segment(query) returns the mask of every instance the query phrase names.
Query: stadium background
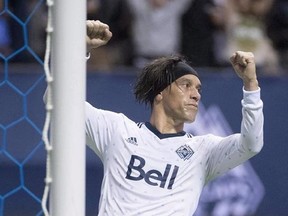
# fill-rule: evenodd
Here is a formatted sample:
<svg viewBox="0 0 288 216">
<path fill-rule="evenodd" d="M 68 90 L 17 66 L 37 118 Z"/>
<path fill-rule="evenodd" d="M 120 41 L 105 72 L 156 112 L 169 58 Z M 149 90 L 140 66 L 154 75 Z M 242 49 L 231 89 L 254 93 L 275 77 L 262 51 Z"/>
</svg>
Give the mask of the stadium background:
<svg viewBox="0 0 288 216">
<path fill-rule="evenodd" d="M 14 15 L 7 10 L 1 11 L 1 17 L 4 13 L 10 15 L 18 27 L 18 44 L 12 53 L 5 55 L 1 52 L 0 59 L 0 200 L 0 216 L 14 216 L 43 215 L 41 208 L 41 200 L 44 188 L 45 168 L 46 155 L 41 137 L 45 114 L 42 98 L 46 86 L 42 60 L 34 51 L 34 44 L 29 44 L 27 39 L 28 35 L 27 27 L 40 6 L 45 1 L 38 1 L 28 17 L 24 20 Z M 260 82 L 264 104 L 265 124 L 264 128 L 265 136 L 265 146 L 259 155 L 249 161 L 264 187 L 264 194 L 255 216 L 283 216 L 288 215 L 288 188 L 287 184 L 288 178 L 287 158 L 288 146 L 288 76 L 281 77 L 260 77 Z M 99 71 L 88 71 L 87 88 L 87 100 L 98 107 L 124 113 L 134 121 L 147 121 L 149 110 L 135 102 L 132 93 L 131 86 L 135 78 L 136 71 L 122 69 L 103 73 Z M 208 69 L 198 68 L 203 84 L 202 102 L 205 107 L 218 106 L 234 133 L 239 131 L 241 118 L 241 82 L 234 74 L 231 68 L 227 68 L 220 73 L 216 73 Z M 102 174 L 101 164 L 95 155 L 87 148 L 87 194 L 86 199 L 87 215 L 96 215 Z M 14 63 L 28 55 L 30 64 Z"/>
</svg>

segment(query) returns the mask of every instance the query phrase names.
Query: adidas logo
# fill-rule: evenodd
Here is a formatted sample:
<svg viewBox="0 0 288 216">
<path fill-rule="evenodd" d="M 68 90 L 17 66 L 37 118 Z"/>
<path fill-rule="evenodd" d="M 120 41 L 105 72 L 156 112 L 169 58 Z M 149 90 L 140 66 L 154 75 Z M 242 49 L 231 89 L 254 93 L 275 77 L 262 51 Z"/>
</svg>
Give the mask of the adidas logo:
<svg viewBox="0 0 288 216">
<path fill-rule="evenodd" d="M 134 145 L 138 145 L 136 137 L 130 137 L 126 139 L 127 142 Z"/>
</svg>

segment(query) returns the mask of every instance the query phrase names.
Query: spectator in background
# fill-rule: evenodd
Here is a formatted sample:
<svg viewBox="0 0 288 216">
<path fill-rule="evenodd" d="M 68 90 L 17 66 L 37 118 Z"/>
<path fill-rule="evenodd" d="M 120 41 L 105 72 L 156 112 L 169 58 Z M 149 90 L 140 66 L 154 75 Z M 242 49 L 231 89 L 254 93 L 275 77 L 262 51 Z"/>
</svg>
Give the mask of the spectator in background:
<svg viewBox="0 0 288 216">
<path fill-rule="evenodd" d="M 15 51 L 19 49 L 24 46 L 25 43 L 24 38 L 22 33 L 23 31 L 21 24 L 18 23 L 15 19 L 10 16 L 9 19 L 9 30 L 11 37 L 11 51 Z M 28 3 L 25 1 L 10 0 L 7 2 L 10 12 L 12 13 L 20 20 L 24 23 L 29 14 L 28 12 L 28 8 L 27 8 L 30 3 L 31 2 Z M 24 62 L 31 61 L 31 58 L 26 51 L 20 53 L 11 59 L 12 61 L 17 62 Z"/>
<path fill-rule="evenodd" d="M 30 21 L 28 26 L 29 38 L 29 44 L 35 53 L 39 56 L 44 60 L 44 58 L 46 47 L 46 38 L 47 34 L 46 30 L 47 24 L 47 8 L 45 4 L 42 4 L 37 10 L 33 17 Z M 28 11 L 32 12 L 33 11 L 35 7 L 39 2 L 38 0 L 29 0 L 29 4 L 26 5 Z"/>
<path fill-rule="evenodd" d="M 140 68 L 152 59 L 162 56 L 166 56 L 180 52 L 181 21 L 181 18 L 186 9 L 193 0 L 127 0 L 128 5 L 133 17 L 132 20 L 132 36 L 131 34 L 133 45 L 133 65 Z"/>
<path fill-rule="evenodd" d="M 287 74 L 288 72 L 288 1 L 286 0 L 275 0 L 273 5 L 272 8 L 268 14 L 266 22 L 267 27 L 267 31 L 268 37 L 272 40 L 274 48 L 275 48 L 279 56 L 280 65 L 285 73 Z"/>
<path fill-rule="evenodd" d="M 110 28 L 113 33 L 113 37 L 107 46 L 101 47 L 99 49 L 95 49 L 96 54 L 92 55 L 88 63 L 88 69 L 96 69 L 104 71 L 112 70 L 116 66 L 123 65 L 127 65 L 131 64 L 131 53 L 127 52 L 131 47 L 130 36 L 130 31 L 131 15 L 128 8 L 127 4 L 125 0 L 87 0 L 87 16 L 88 20 L 101 20 L 109 25 Z"/>
<path fill-rule="evenodd" d="M 255 53 L 257 65 L 262 70 L 258 70 L 266 74 L 279 74 L 278 60 L 278 56 L 269 39 L 266 33 L 265 27 L 265 19 L 271 8 L 273 0 L 196 0 L 184 15 L 182 21 L 182 53 L 186 56 L 198 67 L 225 66 L 229 65 L 228 58 L 230 53 L 236 50 L 242 50 Z"/>
<path fill-rule="evenodd" d="M 233 50 L 242 50 L 255 53 L 257 65 L 261 70 L 260 70 L 263 74 L 276 75 L 279 71 L 277 54 L 275 51 L 266 33 L 265 18 L 272 6 L 273 0 L 221 0 L 221 6 L 228 5 L 222 8 L 226 11 L 220 12 L 225 16 L 222 25 L 222 38 L 221 43 L 215 43 L 215 49 L 214 53 L 219 54 L 215 60 L 221 65 L 225 65 L 229 62 L 225 60 Z M 218 36 L 218 42 L 219 40 L 219 33 Z"/>
<path fill-rule="evenodd" d="M 24 1 L 10 0 L 5 3 L 10 13 L 3 13 L 0 18 L 0 44 L 3 49 L 3 43 L 6 44 L 6 48 L 4 48 L 4 53 L 8 55 L 22 48 L 25 48 L 20 52 L 18 53 L 10 59 L 11 62 L 30 63 L 35 61 L 34 57 L 28 49 L 32 49 L 34 53 L 38 55 L 42 59 L 44 58 L 46 31 L 45 33 L 46 21 L 46 9 L 45 4 L 37 5 L 40 1 L 34 0 Z M 27 42 L 23 35 L 26 35 L 27 32 Z M 4 7 L 3 6 L 3 1 L 1 1 L 0 6 Z M 0 47 L 0 51 L 3 52 L 3 51 Z M 37 7 L 37 10 L 33 10 Z M 23 27 L 25 27 L 25 33 Z M 34 11 L 36 13 L 31 13 Z"/>
<path fill-rule="evenodd" d="M 213 36 L 215 29 L 214 23 L 212 21 L 209 12 L 212 7 L 214 8 L 214 4 L 213 0 L 194 0 L 193 4 L 190 4 L 187 11 L 183 14 L 181 23 L 182 27 L 181 44 L 181 52 L 197 67 L 206 67 L 215 66 L 215 58 L 213 50 L 214 42 L 214 38 Z"/>
</svg>

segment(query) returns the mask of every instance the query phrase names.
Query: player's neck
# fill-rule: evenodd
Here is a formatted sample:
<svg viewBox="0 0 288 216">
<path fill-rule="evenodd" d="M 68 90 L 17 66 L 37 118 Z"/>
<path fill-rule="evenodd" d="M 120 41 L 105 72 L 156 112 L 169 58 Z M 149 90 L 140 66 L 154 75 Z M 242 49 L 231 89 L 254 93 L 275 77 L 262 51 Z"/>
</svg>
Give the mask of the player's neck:
<svg viewBox="0 0 288 216">
<path fill-rule="evenodd" d="M 162 118 L 164 117 L 160 115 L 154 115 L 152 114 L 150 118 L 150 121 L 151 125 L 155 127 L 160 133 L 165 134 L 177 133 L 182 132 L 184 127 L 184 123 L 177 123 L 171 119 L 166 118 Z"/>
</svg>

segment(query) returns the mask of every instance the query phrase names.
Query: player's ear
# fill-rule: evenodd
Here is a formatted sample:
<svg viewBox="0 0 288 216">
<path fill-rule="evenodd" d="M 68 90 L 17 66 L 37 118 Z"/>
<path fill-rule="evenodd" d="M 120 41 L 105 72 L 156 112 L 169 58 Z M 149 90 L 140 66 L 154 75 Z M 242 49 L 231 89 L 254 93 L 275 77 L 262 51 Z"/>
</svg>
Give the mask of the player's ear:
<svg viewBox="0 0 288 216">
<path fill-rule="evenodd" d="M 162 100 L 163 96 L 162 97 L 162 92 L 158 93 L 155 97 L 155 99 L 158 103 L 159 102 Z"/>
</svg>

